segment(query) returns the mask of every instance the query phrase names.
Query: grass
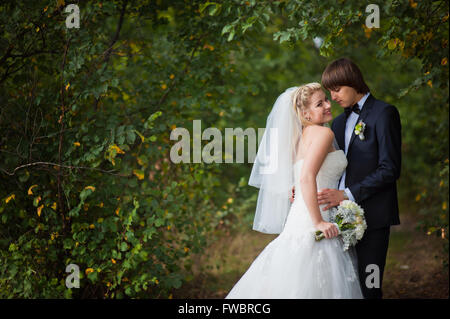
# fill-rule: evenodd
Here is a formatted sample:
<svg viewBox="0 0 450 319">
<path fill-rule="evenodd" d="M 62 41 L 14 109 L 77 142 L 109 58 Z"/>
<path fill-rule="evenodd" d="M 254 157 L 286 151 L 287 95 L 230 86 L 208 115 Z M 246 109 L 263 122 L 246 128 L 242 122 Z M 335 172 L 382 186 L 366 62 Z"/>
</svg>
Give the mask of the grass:
<svg viewBox="0 0 450 319">
<path fill-rule="evenodd" d="M 189 281 L 179 289 L 173 292 L 173 298 L 224 298 L 228 292 L 257 256 L 270 241 L 274 239 L 277 235 L 266 235 L 250 230 L 248 231 L 238 231 L 224 236 L 207 248 L 204 254 L 195 256 L 192 270 L 193 280 Z"/>
</svg>

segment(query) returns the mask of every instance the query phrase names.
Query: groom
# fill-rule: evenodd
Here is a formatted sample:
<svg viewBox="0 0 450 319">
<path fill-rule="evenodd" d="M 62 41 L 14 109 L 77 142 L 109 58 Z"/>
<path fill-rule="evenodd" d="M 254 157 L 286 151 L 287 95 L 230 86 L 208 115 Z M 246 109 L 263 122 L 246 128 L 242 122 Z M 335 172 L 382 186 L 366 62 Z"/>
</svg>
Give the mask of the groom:
<svg viewBox="0 0 450 319">
<path fill-rule="evenodd" d="M 349 199 L 356 202 L 364 209 L 367 225 L 367 229 L 362 240 L 357 243 L 356 248 L 358 260 L 358 269 L 362 291 L 365 298 L 382 298 L 381 286 L 388 247 L 390 231 L 390 226 L 400 224 L 397 196 L 396 181 L 400 177 L 401 165 L 401 125 L 399 113 L 395 107 L 377 99 L 371 94 L 359 68 L 350 59 L 342 58 L 329 63 L 322 75 L 322 85 L 331 93 L 331 98 L 344 108 L 345 112 L 336 117 L 332 124 L 332 129 L 340 148 L 345 151 L 348 161 L 348 165 L 339 183 L 339 189 L 325 189 L 318 193 L 319 204 L 329 204 L 323 209 L 328 209 L 339 204 L 342 200 Z"/>
</svg>

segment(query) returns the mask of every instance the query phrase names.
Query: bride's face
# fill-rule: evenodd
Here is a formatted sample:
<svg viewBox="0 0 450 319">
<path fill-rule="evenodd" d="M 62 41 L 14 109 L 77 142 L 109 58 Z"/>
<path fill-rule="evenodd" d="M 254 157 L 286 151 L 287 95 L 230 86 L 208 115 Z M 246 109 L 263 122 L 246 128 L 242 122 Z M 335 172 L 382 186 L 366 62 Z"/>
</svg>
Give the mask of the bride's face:
<svg viewBox="0 0 450 319">
<path fill-rule="evenodd" d="M 328 122 L 332 120 L 331 107 L 331 103 L 325 94 L 322 90 L 318 90 L 312 94 L 310 99 L 306 117 L 310 119 L 313 124 L 321 125 Z"/>
</svg>

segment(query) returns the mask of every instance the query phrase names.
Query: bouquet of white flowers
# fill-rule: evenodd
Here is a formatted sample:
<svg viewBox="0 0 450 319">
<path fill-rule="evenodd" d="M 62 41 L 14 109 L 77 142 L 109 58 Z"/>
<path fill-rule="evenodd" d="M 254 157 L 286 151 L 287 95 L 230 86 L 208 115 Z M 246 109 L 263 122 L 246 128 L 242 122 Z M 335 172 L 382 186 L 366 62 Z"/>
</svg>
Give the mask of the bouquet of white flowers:
<svg viewBox="0 0 450 319">
<path fill-rule="evenodd" d="M 354 246 L 358 240 L 362 238 L 367 226 L 364 215 L 364 211 L 359 205 L 352 201 L 348 200 L 344 200 L 337 208 L 332 208 L 332 214 L 330 222 L 335 223 L 343 240 L 344 244 L 344 251 L 348 250 L 349 246 Z M 316 241 L 319 241 L 326 237 L 324 235 L 321 231 L 316 231 L 315 236 Z"/>
</svg>

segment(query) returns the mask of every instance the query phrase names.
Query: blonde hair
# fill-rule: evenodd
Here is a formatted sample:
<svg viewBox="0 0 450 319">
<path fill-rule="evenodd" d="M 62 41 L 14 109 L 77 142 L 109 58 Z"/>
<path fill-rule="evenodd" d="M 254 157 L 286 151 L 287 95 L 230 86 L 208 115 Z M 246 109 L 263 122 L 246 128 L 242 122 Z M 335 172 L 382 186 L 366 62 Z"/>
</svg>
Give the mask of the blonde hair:
<svg viewBox="0 0 450 319">
<path fill-rule="evenodd" d="M 303 127 L 304 127 L 313 124 L 305 118 L 305 111 L 309 108 L 310 98 L 315 92 L 322 89 L 321 83 L 313 82 L 311 83 L 305 84 L 298 87 L 293 93 L 292 98 L 292 102 L 295 113 L 300 121 Z"/>
</svg>

